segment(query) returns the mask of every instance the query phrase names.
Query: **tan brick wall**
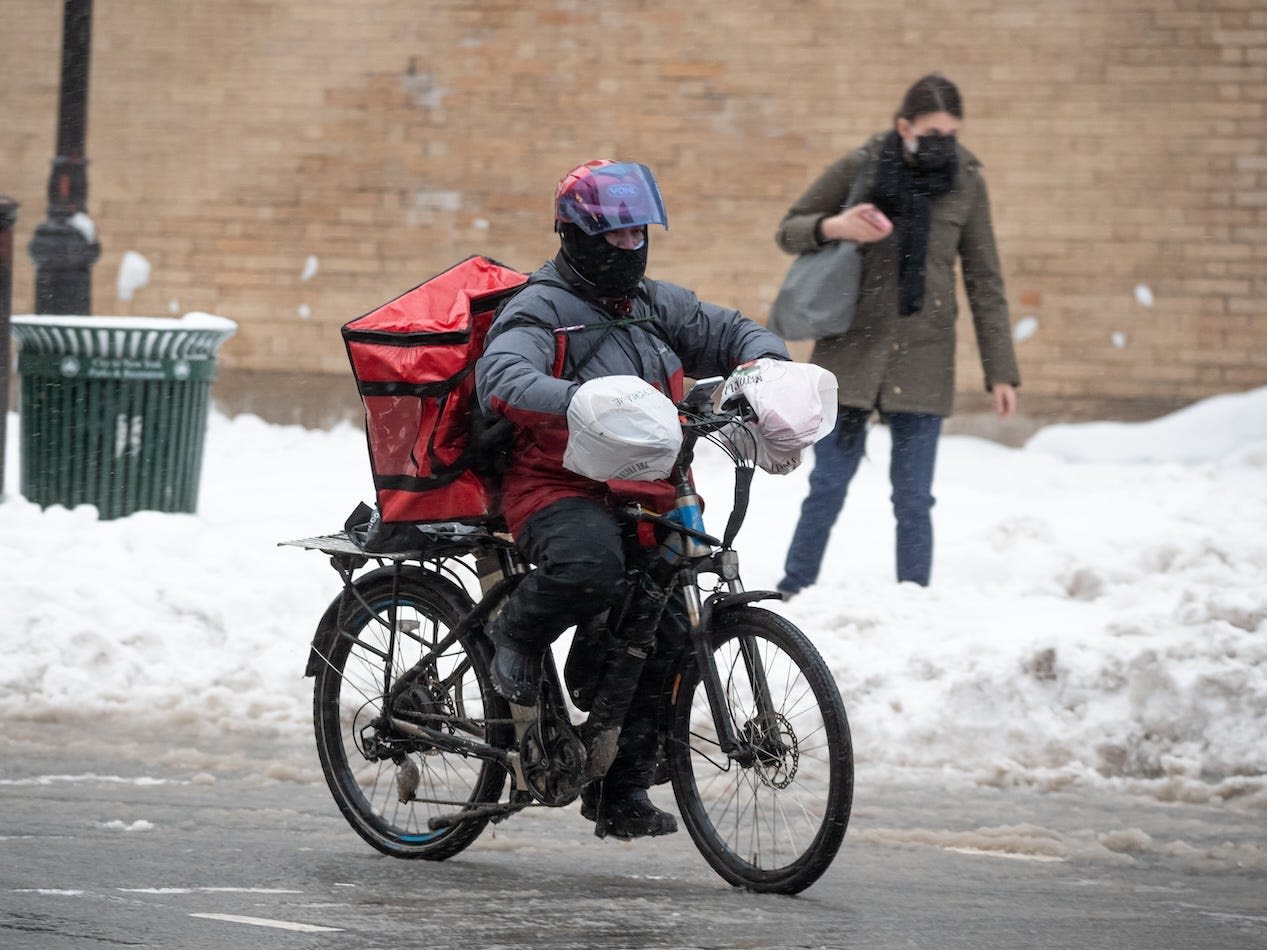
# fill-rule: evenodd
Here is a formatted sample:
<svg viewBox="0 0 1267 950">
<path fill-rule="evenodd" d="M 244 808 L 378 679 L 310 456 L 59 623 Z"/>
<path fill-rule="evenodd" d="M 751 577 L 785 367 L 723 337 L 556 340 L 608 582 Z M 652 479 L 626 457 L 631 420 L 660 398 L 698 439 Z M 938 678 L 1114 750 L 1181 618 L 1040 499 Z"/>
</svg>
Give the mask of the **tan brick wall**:
<svg viewBox="0 0 1267 950">
<path fill-rule="evenodd" d="M 1267 118 L 1267 9 L 1262 0 L 935 0 L 923 3 L 740 0 L 708 5 L 654 1 L 410 2 L 403 0 L 131 0 L 96 4 L 88 129 L 89 207 L 104 248 L 93 275 L 95 312 L 146 314 L 207 310 L 238 320 L 242 329 L 221 354 L 226 369 L 347 372 L 338 326 L 472 252 L 530 270 L 554 252 L 548 199 L 561 172 L 590 156 L 646 161 L 661 179 L 673 229 L 652 239 L 652 272 L 762 319 L 789 261 L 771 241 L 782 212 L 824 165 L 888 123 L 905 87 L 934 68 L 959 82 L 967 108 L 964 142 L 984 161 L 1014 320 L 1036 317 L 1039 328 L 1020 345 L 1024 406 L 1054 414 L 1125 411 L 1134 404 L 1169 405 L 1267 383 Z M 24 248 L 46 212 L 45 192 L 55 136 L 61 5 L 53 0 L 0 0 L 0 192 L 20 200 L 13 310 L 32 309 L 34 270 Z M 980 371 L 965 310 L 960 349 L 961 410 L 981 408 Z M 129 249 L 150 259 L 154 276 L 129 304 L 115 298 L 118 264 Z M 315 278 L 300 281 L 309 254 L 320 260 Z M 1154 306 L 1137 303 L 1136 285 L 1151 289 Z"/>
</svg>

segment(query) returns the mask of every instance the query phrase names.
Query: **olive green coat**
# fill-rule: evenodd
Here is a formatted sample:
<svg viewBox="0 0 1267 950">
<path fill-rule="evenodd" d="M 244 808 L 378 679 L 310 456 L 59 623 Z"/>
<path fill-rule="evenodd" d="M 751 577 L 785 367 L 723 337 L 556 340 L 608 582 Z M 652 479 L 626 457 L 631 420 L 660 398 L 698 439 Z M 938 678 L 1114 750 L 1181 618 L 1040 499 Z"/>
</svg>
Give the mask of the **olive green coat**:
<svg viewBox="0 0 1267 950">
<path fill-rule="evenodd" d="M 907 317 L 898 317 L 898 253 L 895 235 L 863 246 L 862 287 L 854 322 L 845 336 L 816 341 L 810 360 L 836 374 L 841 405 L 865 409 L 950 415 L 953 409 L 957 305 L 955 267 L 957 257 L 961 262 L 987 389 L 998 383 L 1020 384 L 1007 305 L 993 232 L 986 186 L 978 160 L 959 144 L 957 175 L 950 191 L 932 200 L 923 310 Z M 867 200 L 884 132 L 828 167 L 788 211 L 775 237 L 782 250 L 797 254 L 820 246 L 816 234 L 818 222 L 842 209 L 857 174 L 865 174 L 861 200 Z"/>
</svg>

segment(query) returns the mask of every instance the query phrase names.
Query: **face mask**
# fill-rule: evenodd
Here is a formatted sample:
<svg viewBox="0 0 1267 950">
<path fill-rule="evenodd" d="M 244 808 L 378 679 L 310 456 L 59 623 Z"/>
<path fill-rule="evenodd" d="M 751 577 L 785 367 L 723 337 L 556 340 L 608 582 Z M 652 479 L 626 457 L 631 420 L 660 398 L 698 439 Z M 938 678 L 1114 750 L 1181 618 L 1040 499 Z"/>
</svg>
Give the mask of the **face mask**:
<svg viewBox="0 0 1267 950">
<path fill-rule="evenodd" d="M 917 166 L 924 171 L 932 171 L 942 169 L 954 159 L 956 151 L 956 138 L 952 135 L 943 135 L 936 132 L 917 137 L 915 148 L 913 152 Z"/>
<path fill-rule="evenodd" d="M 567 260 L 582 278 L 591 283 L 600 295 L 615 297 L 634 293 L 645 272 L 648 254 L 648 243 L 645 239 L 637 249 L 627 250 L 611 245 L 603 235 L 587 235 L 578 228 L 571 228 L 563 232 L 562 246 Z"/>
</svg>

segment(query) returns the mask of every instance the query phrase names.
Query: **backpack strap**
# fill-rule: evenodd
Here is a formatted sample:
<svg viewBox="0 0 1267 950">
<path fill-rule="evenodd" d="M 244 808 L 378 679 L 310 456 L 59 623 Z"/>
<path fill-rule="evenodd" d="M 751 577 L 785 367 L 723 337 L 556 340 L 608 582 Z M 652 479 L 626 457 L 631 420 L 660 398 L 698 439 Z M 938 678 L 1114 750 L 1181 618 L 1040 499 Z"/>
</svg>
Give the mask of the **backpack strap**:
<svg viewBox="0 0 1267 950">
<path fill-rule="evenodd" d="M 648 316 L 606 318 L 600 321 L 556 328 L 554 332 L 556 340 L 556 355 L 552 373 L 557 378 L 563 378 L 563 368 L 567 352 L 565 341 L 570 333 L 582 333 L 593 330 L 601 331 L 599 337 L 574 366 L 570 378 L 575 378 L 591 360 L 608 337 L 618 329 L 641 325 L 671 348 L 671 344 L 656 314 L 655 304 L 656 294 L 654 281 L 645 278 L 637 295 L 648 303 L 651 312 Z M 597 304 L 587 301 L 597 309 Z"/>
</svg>

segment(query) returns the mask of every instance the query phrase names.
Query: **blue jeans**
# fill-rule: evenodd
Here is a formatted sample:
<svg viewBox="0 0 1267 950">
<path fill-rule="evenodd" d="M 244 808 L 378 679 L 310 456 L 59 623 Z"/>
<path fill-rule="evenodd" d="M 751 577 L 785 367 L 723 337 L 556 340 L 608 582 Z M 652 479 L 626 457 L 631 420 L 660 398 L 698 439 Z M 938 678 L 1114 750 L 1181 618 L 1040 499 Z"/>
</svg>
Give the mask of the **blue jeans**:
<svg viewBox="0 0 1267 950">
<path fill-rule="evenodd" d="M 886 415 L 892 436 L 890 475 L 892 490 L 891 499 L 896 520 L 896 557 L 897 579 L 928 586 L 931 571 L 933 536 L 930 512 L 934 502 L 931 487 L 942 417 L 930 414 L 893 412 Z M 850 483 L 865 452 L 868 411 L 841 406 L 835 430 L 817 443 L 809 493 L 803 504 L 785 563 L 785 576 L 778 588 L 793 593 L 816 582 L 831 530 L 841 510 Z"/>
</svg>

